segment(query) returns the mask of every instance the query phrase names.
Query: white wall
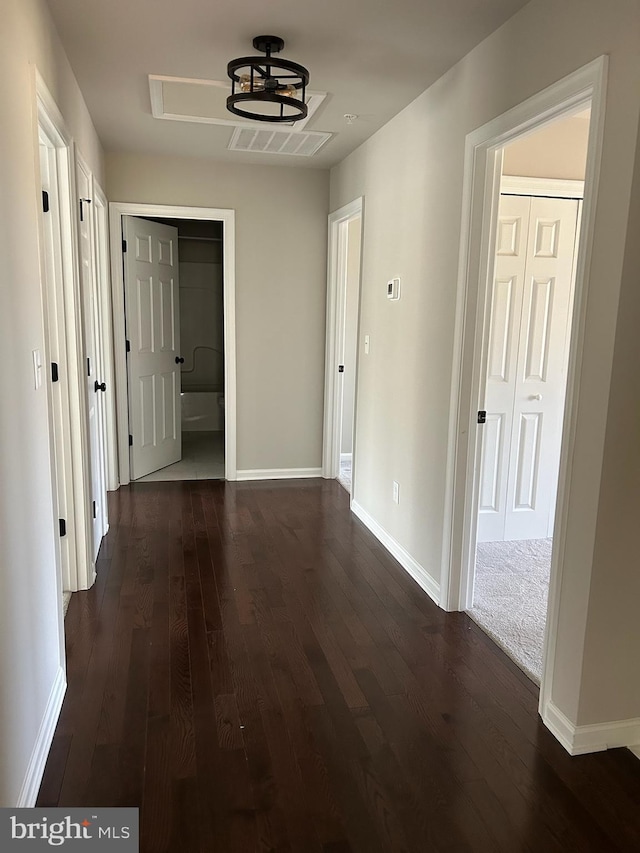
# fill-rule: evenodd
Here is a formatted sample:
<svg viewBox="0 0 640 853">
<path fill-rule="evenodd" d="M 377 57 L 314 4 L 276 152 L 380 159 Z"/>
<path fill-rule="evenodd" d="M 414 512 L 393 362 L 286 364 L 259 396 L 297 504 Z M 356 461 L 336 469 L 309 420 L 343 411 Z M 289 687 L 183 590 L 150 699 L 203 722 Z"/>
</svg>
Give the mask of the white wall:
<svg viewBox="0 0 640 853">
<path fill-rule="evenodd" d="M 222 391 L 224 387 L 223 285 L 222 243 L 190 240 L 179 240 L 179 297 L 180 319 L 180 354 L 186 360 L 181 366 L 181 391 L 187 391 L 195 387 L 204 390 Z"/>
<path fill-rule="evenodd" d="M 371 354 L 360 358 L 355 500 L 405 548 L 436 581 L 440 581 L 445 499 L 445 467 L 452 378 L 454 320 L 460 232 L 465 135 L 603 53 L 610 56 L 603 154 L 580 380 L 579 424 L 573 449 L 569 515 L 552 700 L 574 724 L 587 724 L 640 717 L 637 653 L 640 643 L 636 533 L 640 509 L 637 412 L 640 406 L 640 387 L 632 372 L 637 369 L 638 260 L 636 234 L 626 234 L 640 107 L 640 10 L 635 0 L 604 4 L 598 0 L 534 0 L 331 172 L 331 210 L 364 195 L 365 217 L 361 335 L 371 336 Z M 402 276 L 402 300 L 396 304 L 386 301 L 384 284 L 393 274 Z M 615 326 L 626 250 L 624 305 L 634 309 Z M 400 482 L 400 505 L 392 503 L 392 482 Z"/>
<path fill-rule="evenodd" d="M 503 174 L 513 176 L 535 177 L 574 180 L 584 180 L 588 145 L 589 119 L 588 114 L 561 119 L 530 135 L 516 141 L 504 148 Z"/>
<path fill-rule="evenodd" d="M 37 121 L 35 111 L 34 66 L 38 67 L 64 115 L 69 128 L 99 181 L 102 177 L 102 152 L 83 100 L 52 25 L 45 3 L 40 0 L 3 0 L 0 31 L 0 114 L 2 118 L 2 157 L 0 161 L 0 257 L 2 261 L 2 284 L 0 288 L 0 347 L 2 394 L 0 419 L 0 806 L 17 804 L 60 662 L 59 623 L 61 608 L 55 565 L 56 531 L 54 524 L 45 384 L 36 392 L 33 385 L 32 350 L 40 349 L 44 356 L 43 324 L 37 238 L 40 197 L 37 160 Z"/>
<path fill-rule="evenodd" d="M 323 372 L 326 278 L 326 236 L 328 209 L 328 172 L 321 170 L 219 164 L 206 160 L 114 153 L 107 155 L 107 190 L 111 201 L 228 208 L 236 210 L 237 417 L 237 470 L 320 468 L 322 453 Z"/>
</svg>

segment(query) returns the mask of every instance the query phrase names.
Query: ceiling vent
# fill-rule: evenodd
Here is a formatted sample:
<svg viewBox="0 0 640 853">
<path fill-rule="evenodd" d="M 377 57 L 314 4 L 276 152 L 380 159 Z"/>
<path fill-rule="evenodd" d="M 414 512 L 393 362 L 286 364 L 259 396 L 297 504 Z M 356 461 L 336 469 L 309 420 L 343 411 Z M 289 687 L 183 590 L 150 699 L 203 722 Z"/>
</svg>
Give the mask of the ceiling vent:
<svg viewBox="0 0 640 853">
<path fill-rule="evenodd" d="M 306 131 L 293 131 L 278 129 L 258 129 L 251 127 L 238 127 L 233 133 L 228 146 L 229 150 L 308 157 L 314 155 L 332 135 L 331 133 Z"/>
</svg>

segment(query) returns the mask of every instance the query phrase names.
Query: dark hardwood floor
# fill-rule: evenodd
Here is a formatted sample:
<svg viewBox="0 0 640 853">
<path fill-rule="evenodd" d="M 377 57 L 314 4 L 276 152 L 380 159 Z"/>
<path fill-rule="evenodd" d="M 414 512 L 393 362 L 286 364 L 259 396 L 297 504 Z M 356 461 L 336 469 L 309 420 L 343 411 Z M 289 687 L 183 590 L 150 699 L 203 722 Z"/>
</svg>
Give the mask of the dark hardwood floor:
<svg viewBox="0 0 640 853">
<path fill-rule="evenodd" d="M 95 587 L 73 596 L 66 621 L 69 685 L 40 792 L 39 805 L 141 806 L 142 853 L 285 851 L 336 853 L 518 851 L 640 851 L 640 762 L 624 749 L 571 759 L 545 728 L 537 716 L 537 689 L 464 614 L 447 614 L 436 607 L 348 510 L 348 495 L 336 482 L 315 480 L 241 485 L 213 481 L 136 484 L 111 495 L 111 531 L 102 546 Z"/>
</svg>

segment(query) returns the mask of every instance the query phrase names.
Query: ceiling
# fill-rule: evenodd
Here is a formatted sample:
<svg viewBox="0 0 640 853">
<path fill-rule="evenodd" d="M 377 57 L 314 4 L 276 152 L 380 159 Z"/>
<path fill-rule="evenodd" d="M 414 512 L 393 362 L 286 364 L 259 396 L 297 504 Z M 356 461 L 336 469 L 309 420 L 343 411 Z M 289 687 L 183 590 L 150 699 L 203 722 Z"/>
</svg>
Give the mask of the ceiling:
<svg viewBox="0 0 640 853">
<path fill-rule="evenodd" d="M 243 0 L 47 0 L 57 27 L 105 150 L 202 157 L 231 162 L 327 168 L 336 164 L 421 93 L 473 47 L 526 4 L 526 0 L 315 0 Z M 328 93 L 304 130 L 329 132 L 334 135 L 312 157 L 305 157 L 226 150 L 234 128 L 220 125 L 153 118 L 151 109 L 149 74 L 225 82 L 228 60 L 253 54 L 252 37 L 268 32 L 285 38 L 283 57 L 303 64 L 310 70 L 310 90 Z M 345 113 L 356 114 L 359 118 L 348 125 Z"/>
</svg>

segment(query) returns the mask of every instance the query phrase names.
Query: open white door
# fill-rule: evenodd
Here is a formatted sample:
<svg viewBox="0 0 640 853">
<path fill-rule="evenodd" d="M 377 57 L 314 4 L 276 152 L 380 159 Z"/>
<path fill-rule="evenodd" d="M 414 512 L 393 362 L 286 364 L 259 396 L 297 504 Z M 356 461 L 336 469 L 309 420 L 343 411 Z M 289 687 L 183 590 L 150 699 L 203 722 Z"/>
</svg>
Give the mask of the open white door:
<svg viewBox="0 0 640 853">
<path fill-rule="evenodd" d="M 100 339 L 100 311 L 95 270 L 93 219 L 90 206 L 92 202 L 91 174 L 79 156 L 76 163 L 76 173 L 78 200 L 78 224 L 80 265 L 83 308 L 84 351 L 86 370 L 88 427 L 91 473 L 92 559 L 96 560 L 105 529 L 106 505 L 105 454 L 102 410 L 105 385 L 101 374 Z"/>
<path fill-rule="evenodd" d="M 178 276 L 178 228 L 126 215 L 123 219 L 126 326 L 128 346 L 128 383 L 131 479 L 134 480 L 181 460 L 180 338 Z"/>
<path fill-rule="evenodd" d="M 485 405 L 486 409 L 480 482 L 478 542 L 546 538 L 552 536 L 562 431 L 578 213 L 578 200 L 570 199 L 502 195 L 500 203 L 496 243 L 496 262 L 491 312 Z"/>
</svg>

